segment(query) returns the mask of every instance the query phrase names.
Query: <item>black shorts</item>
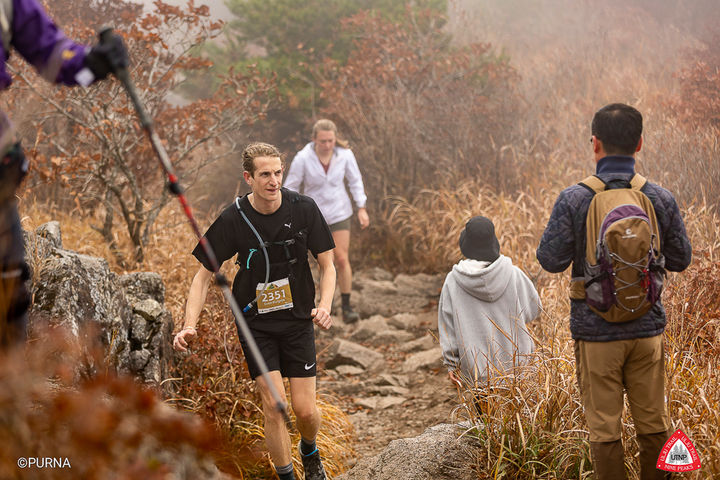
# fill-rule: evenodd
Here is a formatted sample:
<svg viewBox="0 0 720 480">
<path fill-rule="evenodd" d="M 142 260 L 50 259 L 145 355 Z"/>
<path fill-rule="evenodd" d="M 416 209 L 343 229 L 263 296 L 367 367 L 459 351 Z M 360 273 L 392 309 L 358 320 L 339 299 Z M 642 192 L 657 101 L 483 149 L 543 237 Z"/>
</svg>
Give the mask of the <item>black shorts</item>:
<svg viewBox="0 0 720 480">
<path fill-rule="evenodd" d="M 279 370 L 283 377 L 316 377 L 316 353 L 315 346 L 314 325 L 311 320 L 294 320 L 269 320 L 274 324 L 272 329 L 260 328 L 254 328 L 251 322 L 250 330 L 267 365 L 269 371 Z M 261 374 L 260 368 L 254 360 L 245 340 L 241 337 L 240 341 L 251 378 L 254 379 Z"/>
</svg>

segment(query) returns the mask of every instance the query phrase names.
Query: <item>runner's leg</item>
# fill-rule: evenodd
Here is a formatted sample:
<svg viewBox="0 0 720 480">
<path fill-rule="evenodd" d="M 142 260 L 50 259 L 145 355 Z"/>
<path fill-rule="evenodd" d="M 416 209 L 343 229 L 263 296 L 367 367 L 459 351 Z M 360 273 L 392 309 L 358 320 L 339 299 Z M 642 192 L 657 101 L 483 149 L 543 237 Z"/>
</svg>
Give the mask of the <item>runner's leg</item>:
<svg viewBox="0 0 720 480">
<path fill-rule="evenodd" d="M 320 425 L 320 417 L 316 402 L 316 376 L 310 377 L 290 377 L 291 400 L 297 420 L 296 424 L 302 438 L 298 447 L 303 466 L 305 480 L 326 480 L 327 476 L 315 441 Z"/>
<path fill-rule="evenodd" d="M 352 285 L 352 272 L 349 258 L 350 230 L 337 230 L 332 233 L 335 244 L 334 255 L 334 261 L 337 272 L 338 284 L 341 294 L 350 294 Z"/>
<path fill-rule="evenodd" d="M 309 442 L 315 441 L 320 424 L 320 416 L 316 402 L 316 377 L 298 377 L 289 379 L 291 396 L 292 407 L 296 417 L 296 425 L 303 439 Z"/>
<path fill-rule="evenodd" d="M 264 431 L 266 444 L 272 460 L 273 464 L 277 466 L 283 466 L 292 462 L 290 440 L 283 416 L 275 407 L 275 403 L 271 393 L 263 377 L 259 375 L 256 380 L 262 402 L 265 419 Z M 269 377 L 284 402 L 286 402 L 284 383 L 280 371 L 274 370 L 269 372 Z"/>
</svg>

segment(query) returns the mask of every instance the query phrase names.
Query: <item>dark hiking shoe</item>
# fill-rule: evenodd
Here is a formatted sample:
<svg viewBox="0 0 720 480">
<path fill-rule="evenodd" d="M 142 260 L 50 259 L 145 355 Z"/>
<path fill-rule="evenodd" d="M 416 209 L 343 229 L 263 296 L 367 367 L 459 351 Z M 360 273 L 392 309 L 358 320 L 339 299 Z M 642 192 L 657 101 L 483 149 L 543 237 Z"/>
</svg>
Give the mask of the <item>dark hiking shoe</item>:
<svg viewBox="0 0 720 480">
<path fill-rule="evenodd" d="M 358 313 L 351 308 L 353 307 L 344 307 L 342 308 L 343 320 L 347 323 L 354 323 L 358 321 L 360 317 Z"/>
<path fill-rule="evenodd" d="M 326 480 L 326 475 L 320 456 L 318 449 L 316 447 L 315 451 L 308 455 L 303 454 L 298 443 L 298 447 L 304 470 L 305 480 Z"/>
</svg>

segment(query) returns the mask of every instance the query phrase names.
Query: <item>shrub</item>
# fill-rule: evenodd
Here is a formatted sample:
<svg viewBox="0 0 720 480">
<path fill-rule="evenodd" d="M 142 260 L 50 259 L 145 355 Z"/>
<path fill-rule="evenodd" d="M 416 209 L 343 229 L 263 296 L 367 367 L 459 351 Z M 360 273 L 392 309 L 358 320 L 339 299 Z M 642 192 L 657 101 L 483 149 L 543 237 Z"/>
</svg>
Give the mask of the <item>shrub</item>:
<svg viewBox="0 0 720 480">
<path fill-rule="evenodd" d="M 341 133 L 350 139 L 361 163 L 365 183 L 371 203 L 376 207 L 388 194 L 412 198 L 421 188 L 433 188 L 444 173 L 455 171 L 467 176 L 477 176 L 489 183 L 502 186 L 513 183 L 513 172 L 501 166 L 494 152 L 496 147 L 504 145 L 513 132 L 514 92 L 515 73 L 506 60 L 493 54 L 489 45 L 477 43 L 462 47 L 455 46 L 443 28 L 446 18 L 432 11 L 408 12 L 408 19 L 402 23 L 392 23 L 368 12 L 359 13 L 344 22 L 342 27 L 354 37 L 354 47 L 346 65 L 328 59 L 319 73 L 324 79 L 321 85 L 325 106 L 321 112 L 338 123 Z"/>
<path fill-rule="evenodd" d="M 3 352 L 0 359 L 0 405 L 0 477 L 58 479 L 62 478 L 119 479 L 141 478 L 158 480 L 173 475 L 177 478 L 214 478 L 213 453 L 222 442 L 214 428 L 199 417 L 180 413 L 164 404 L 156 392 L 141 387 L 132 378 L 115 376 L 98 368 L 98 374 L 90 378 L 78 379 L 76 369 L 91 357 L 94 365 L 102 365 L 102 352 L 66 341 L 61 328 L 37 333 L 26 350 Z M 67 460 L 70 467 L 20 470 L 17 461 L 21 458 L 50 458 Z"/>
</svg>

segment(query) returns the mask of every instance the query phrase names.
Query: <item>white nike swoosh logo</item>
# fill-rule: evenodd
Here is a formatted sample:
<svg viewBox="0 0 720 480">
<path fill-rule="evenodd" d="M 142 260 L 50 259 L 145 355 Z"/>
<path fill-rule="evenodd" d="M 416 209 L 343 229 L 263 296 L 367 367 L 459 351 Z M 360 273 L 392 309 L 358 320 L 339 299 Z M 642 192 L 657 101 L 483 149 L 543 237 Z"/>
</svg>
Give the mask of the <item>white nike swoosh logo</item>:
<svg viewBox="0 0 720 480">
<path fill-rule="evenodd" d="M 304 365 L 305 370 L 309 370 L 316 364 L 314 363 L 310 365 L 305 364 L 305 367 Z"/>
</svg>

